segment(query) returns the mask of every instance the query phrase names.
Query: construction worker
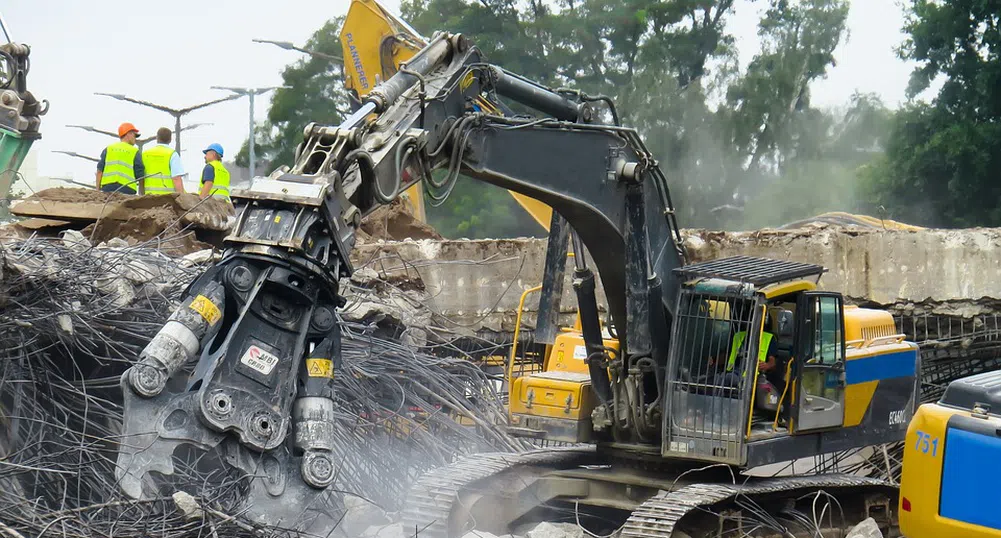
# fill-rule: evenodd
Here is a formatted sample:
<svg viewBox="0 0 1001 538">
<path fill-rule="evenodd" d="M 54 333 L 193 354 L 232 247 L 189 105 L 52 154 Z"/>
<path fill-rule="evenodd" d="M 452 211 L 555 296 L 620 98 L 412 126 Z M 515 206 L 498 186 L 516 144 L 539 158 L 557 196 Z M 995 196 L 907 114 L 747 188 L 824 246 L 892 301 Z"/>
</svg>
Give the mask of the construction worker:
<svg viewBox="0 0 1001 538">
<path fill-rule="evenodd" d="M 120 141 L 110 145 L 103 151 L 97 164 L 96 179 L 96 188 L 104 192 L 118 192 L 126 194 L 137 194 L 138 184 L 137 180 L 145 175 L 145 169 L 140 151 L 136 144 L 136 140 L 140 135 L 138 129 L 131 123 L 126 122 L 121 124 L 118 129 Z"/>
<path fill-rule="evenodd" d="M 744 377 L 744 372 L 738 374 L 734 372 L 737 362 L 738 355 L 747 336 L 747 330 L 735 332 L 732 338 L 729 355 L 724 374 L 717 376 L 715 383 L 721 386 L 735 387 L 739 385 L 740 379 Z M 760 335 L 757 353 L 757 367 L 760 372 L 768 372 L 774 369 L 776 364 L 774 334 L 763 330 Z"/>
<path fill-rule="evenodd" d="M 144 148 L 142 152 L 142 160 L 147 175 L 144 181 L 144 194 L 157 195 L 168 194 L 173 192 L 184 193 L 183 181 L 184 169 L 179 154 L 170 145 L 173 131 L 166 127 L 162 127 L 157 130 L 156 143 L 153 147 Z"/>
<path fill-rule="evenodd" d="M 223 153 L 223 149 L 221 145 L 217 143 L 211 143 L 203 152 L 206 164 L 202 172 L 201 183 L 200 198 L 204 199 L 209 196 L 220 198 L 229 201 L 230 185 L 230 175 L 228 171 L 222 163 Z"/>
</svg>

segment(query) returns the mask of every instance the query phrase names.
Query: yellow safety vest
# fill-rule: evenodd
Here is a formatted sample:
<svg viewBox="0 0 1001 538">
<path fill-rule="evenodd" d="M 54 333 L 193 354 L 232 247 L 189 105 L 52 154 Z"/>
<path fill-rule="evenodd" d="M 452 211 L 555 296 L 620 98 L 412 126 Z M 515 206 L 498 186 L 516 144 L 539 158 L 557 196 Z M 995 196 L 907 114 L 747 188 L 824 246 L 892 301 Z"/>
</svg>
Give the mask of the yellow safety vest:
<svg viewBox="0 0 1001 538">
<path fill-rule="evenodd" d="M 138 192 L 134 167 L 135 157 L 139 149 L 135 146 L 121 141 L 109 145 L 106 150 L 104 167 L 102 171 L 101 186 L 113 184 L 120 184 L 130 187 Z"/>
<path fill-rule="evenodd" d="M 175 151 L 167 146 L 157 145 L 151 148 L 143 150 L 142 156 L 142 160 L 144 164 L 146 177 L 145 182 L 145 194 L 156 195 L 168 194 L 174 192 L 173 182 L 170 167 L 170 160 Z"/>
<path fill-rule="evenodd" d="M 739 331 L 734 335 L 731 347 L 729 358 L 726 367 L 726 371 L 732 371 L 734 367 L 737 354 L 746 337 L 746 331 Z M 773 337 L 772 333 L 762 331 L 759 341 L 758 358 L 758 362 L 762 363 L 767 361 L 767 352 L 771 341 Z"/>
<path fill-rule="evenodd" d="M 215 175 L 214 179 L 212 180 L 213 184 L 210 194 L 211 196 L 229 200 L 230 186 L 230 175 L 228 171 L 224 166 L 221 161 L 211 161 L 209 164 L 213 167 Z M 201 181 L 204 183 L 204 176 Z"/>
</svg>

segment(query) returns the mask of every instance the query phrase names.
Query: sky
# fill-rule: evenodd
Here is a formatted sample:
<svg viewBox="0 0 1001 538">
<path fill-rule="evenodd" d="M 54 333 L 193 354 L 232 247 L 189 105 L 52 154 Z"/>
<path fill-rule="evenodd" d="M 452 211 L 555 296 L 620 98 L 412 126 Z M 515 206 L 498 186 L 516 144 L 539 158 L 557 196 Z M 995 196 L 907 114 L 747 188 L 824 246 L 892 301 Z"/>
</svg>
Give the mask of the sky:
<svg viewBox="0 0 1001 538">
<path fill-rule="evenodd" d="M 59 149 L 97 156 L 112 139 L 65 126 L 74 124 L 89 125 L 113 132 L 122 121 L 135 123 L 144 136 L 152 136 L 160 125 L 173 127 L 173 119 L 164 113 L 101 96 L 94 92 L 120 93 L 179 109 L 228 95 L 210 86 L 260 87 L 281 85 L 281 69 L 302 57 L 300 53 L 252 42 L 254 38 L 290 41 L 301 46 L 325 20 L 346 12 L 350 0 L 229 0 L 150 2 L 128 2 L 101 0 L 0 0 L 0 10 L 13 40 L 32 45 L 29 87 L 37 97 L 51 101 L 50 111 L 42 119 L 42 139 L 33 146 L 40 174 L 92 182 L 95 164 L 52 152 Z M 837 66 L 811 89 L 815 106 L 832 107 L 843 105 L 856 90 L 878 93 L 890 107 L 901 103 L 912 66 L 898 59 L 893 49 L 902 42 L 903 13 L 896 0 L 852 0 L 848 22 L 850 36 L 836 51 Z M 213 124 L 182 132 L 183 160 L 188 173 L 197 174 L 203 165 L 201 150 L 213 141 L 223 144 L 229 161 L 236 153 L 249 132 L 249 106 L 246 97 L 193 112 L 183 122 Z M 741 66 L 746 65 L 758 48 L 756 24 L 765 2 L 738 1 L 728 29 L 738 38 Z M 265 118 L 269 97 L 258 97 L 254 117 L 259 122 Z M 384 0 L 383 5 L 398 12 L 399 0 Z"/>
</svg>

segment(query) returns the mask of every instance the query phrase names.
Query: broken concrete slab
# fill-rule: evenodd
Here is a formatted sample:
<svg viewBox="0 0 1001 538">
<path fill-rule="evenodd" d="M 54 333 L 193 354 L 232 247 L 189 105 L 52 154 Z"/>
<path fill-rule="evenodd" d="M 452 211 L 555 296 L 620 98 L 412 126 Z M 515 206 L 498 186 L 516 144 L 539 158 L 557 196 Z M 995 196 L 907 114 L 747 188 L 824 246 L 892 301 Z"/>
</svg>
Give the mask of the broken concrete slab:
<svg viewBox="0 0 1001 538">
<path fill-rule="evenodd" d="M 683 230 L 683 236 L 692 261 L 747 255 L 821 264 L 829 269 L 820 282 L 823 289 L 841 292 L 852 302 L 886 306 L 900 316 L 937 315 L 967 318 L 1001 312 L 1001 266 L 996 262 L 1001 249 L 1001 229 L 939 230 L 911 231 L 814 226 L 798 230 L 765 230 L 750 232 L 722 232 L 702 230 Z M 454 321 L 453 325 L 460 333 L 464 327 L 475 327 L 479 330 L 508 334 L 512 333 L 522 292 L 540 285 L 547 241 L 540 239 L 504 239 L 500 240 L 465 240 L 384 242 L 358 245 L 351 256 L 356 268 L 371 269 L 386 281 L 407 281 L 411 287 L 424 286 L 427 307 Z M 562 300 L 561 322 L 572 325 L 576 302 L 567 273 Z M 526 297 L 523 326 L 534 327 L 538 293 Z M 604 294 L 599 286 L 599 308 L 604 308 Z"/>
<path fill-rule="evenodd" d="M 861 522 L 850 530 L 846 537 L 847 538 L 883 538 L 883 534 L 879 527 L 873 518 L 870 517 Z"/>
<path fill-rule="evenodd" d="M 584 538 L 584 532 L 582 528 L 575 524 L 542 522 L 534 528 L 526 533 L 526 538 Z"/>
<path fill-rule="evenodd" d="M 103 219 L 126 221 L 147 210 L 168 209 L 180 223 L 192 225 L 209 230 L 226 231 L 233 225 L 235 214 L 231 204 L 212 198 L 203 200 L 191 193 L 179 194 L 133 196 L 116 193 L 106 193 L 90 189 L 76 188 L 52 188 L 38 192 L 12 206 L 11 211 L 13 215 L 70 221 L 97 221 Z"/>
</svg>

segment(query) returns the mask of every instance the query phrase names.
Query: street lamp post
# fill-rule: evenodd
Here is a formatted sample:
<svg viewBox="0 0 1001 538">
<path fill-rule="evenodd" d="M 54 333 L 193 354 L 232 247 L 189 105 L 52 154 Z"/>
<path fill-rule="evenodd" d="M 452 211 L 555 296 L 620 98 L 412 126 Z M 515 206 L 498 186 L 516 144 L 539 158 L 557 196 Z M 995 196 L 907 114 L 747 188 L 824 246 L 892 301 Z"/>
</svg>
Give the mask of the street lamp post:
<svg viewBox="0 0 1001 538">
<path fill-rule="evenodd" d="M 53 150 L 54 153 L 58 153 L 85 160 L 93 162 L 99 162 L 99 159 L 91 156 L 85 155 L 75 152 L 63 150 Z"/>
<path fill-rule="evenodd" d="M 252 39 L 253 42 L 269 44 L 279 47 L 286 50 L 292 50 L 297 51 L 316 57 L 325 59 L 329 61 L 339 63 L 343 61 L 341 57 L 321 52 L 295 46 L 293 43 L 285 41 L 279 41 L 260 39 Z"/>
<path fill-rule="evenodd" d="M 218 89 L 231 91 L 238 97 L 246 95 L 249 100 L 249 137 L 248 141 L 249 151 L 249 174 L 251 182 L 255 176 L 255 167 L 256 163 L 255 148 L 255 122 L 254 118 L 255 102 L 255 96 L 260 95 L 279 88 L 280 87 L 268 87 L 254 88 L 232 87 L 212 86 L 212 89 Z"/>
<path fill-rule="evenodd" d="M 108 136 L 115 138 L 119 138 L 118 134 L 113 132 L 103 130 L 92 126 L 78 125 L 66 125 L 66 127 L 75 128 L 91 132 Z M 136 142 L 137 146 L 141 149 L 148 142 L 153 140 L 157 137 L 155 135 L 141 139 L 137 139 Z M 213 125 L 210 123 L 194 123 L 183 127 L 178 132 L 197 128 L 202 126 Z M 59 153 L 65 153 L 67 152 L 56 151 Z"/>
<path fill-rule="evenodd" d="M 175 118 L 175 149 L 179 154 L 181 151 L 180 137 L 181 127 L 181 117 L 195 110 L 201 109 L 219 103 L 232 100 L 241 96 L 234 95 L 206 102 L 180 109 L 176 109 L 150 102 L 131 98 L 122 94 L 113 94 L 96 92 L 97 95 L 107 96 L 119 100 L 137 104 L 165 112 Z"/>
</svg>

